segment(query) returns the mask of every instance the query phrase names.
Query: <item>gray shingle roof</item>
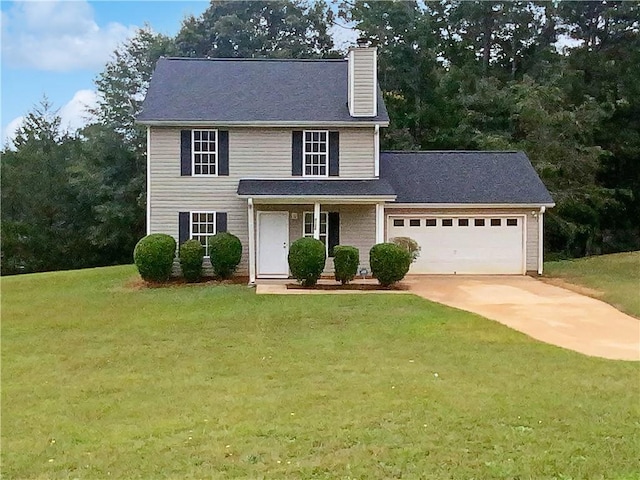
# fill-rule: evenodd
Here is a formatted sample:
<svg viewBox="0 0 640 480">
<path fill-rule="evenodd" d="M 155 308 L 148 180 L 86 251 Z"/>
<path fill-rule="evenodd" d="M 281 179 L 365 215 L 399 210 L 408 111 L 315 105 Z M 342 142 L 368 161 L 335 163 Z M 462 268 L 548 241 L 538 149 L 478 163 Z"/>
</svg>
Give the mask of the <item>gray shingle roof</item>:
<svg viewBox="0 0 640 480">
<path fill-rule="evenodd" d="M 310 179 L 300 180 L 273 180 L 251 179 L 240 179 L 237 192 L 241 196 L 355 196 L 369 197 L 374 196 L 392 197 L 395 195 L 393 189 L 386 180 L 379 179 L 361 180 L 314 180 Z"/>
<path fill-rule="evenodd" d="M 347 104 L 348 96 L 348 62 L 344 60 L 298 60 L 161 58 L 158 62 L 137 121 L 142 123 L 157 121 L 171 122 L 200 121 L 223 122 L 369 122 L 373 121 L 388 122 L 388 115 L 379 89 L 378 93 L 378 117 L 354 118 L 349 115 Z"/>
<path fill-rule="evenodd" d="M 533 168 L 527 156 L 522 152 L 443 151 L 419 152 L 392 152 L 380 152 L 380 177 L 388 181 L 397 194 L 396 203 L 505 204 L 522 204 L 545 205 L 553 204 L 553 199 Z"/>
</svg>

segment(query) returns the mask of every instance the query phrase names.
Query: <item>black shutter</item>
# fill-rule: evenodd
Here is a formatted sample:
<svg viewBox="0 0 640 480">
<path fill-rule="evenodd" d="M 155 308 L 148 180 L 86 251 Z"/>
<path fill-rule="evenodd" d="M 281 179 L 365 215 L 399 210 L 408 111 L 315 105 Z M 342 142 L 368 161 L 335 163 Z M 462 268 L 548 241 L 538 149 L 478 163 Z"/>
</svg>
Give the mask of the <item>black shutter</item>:
<svg viewBox="0 0 640 480">
<path fill-rule="evenodd" d="M 339 245 L 340 240 L 340 236 L 339 231 L 340 230 L 339 213 L 337 212 L 328 212 L 328 253 L 329 257 L 334 257 L 334 247 Z"/>
<path fill-rule="evenodd" d="M 329 132 L 329 176 L 339 176 L 339 132 L 335 131 L 336 132 Z"/>
<path fill-rule="evenodd" d="M 225 212 L 217 212 L 216 215 L 216 233 L 227 232 L 227 213 Z"/>
<path fill-rule="evenodd" d="M 218 157 L 218 176 L 229 176 L 229 131 L 218 131 L 218 150 L 219 148 Z"/>
<path fill-rule="evenodd" d="M 191 156 L 192 140 L 192 135 L 191 130 L 181 130 L 181 176 L 192 176 L 192 160 Z"/>
<path fill-rule="evenodd" d="M 190 239 L 190 212 L 179 212 L 179 246 L 182 245 L 186 241 Z"/>
<path fill-rule="evenodd" d="M 303 131 L 292 131 L 292 176 L 302 176 L 303 166 Z"/>
</svg>

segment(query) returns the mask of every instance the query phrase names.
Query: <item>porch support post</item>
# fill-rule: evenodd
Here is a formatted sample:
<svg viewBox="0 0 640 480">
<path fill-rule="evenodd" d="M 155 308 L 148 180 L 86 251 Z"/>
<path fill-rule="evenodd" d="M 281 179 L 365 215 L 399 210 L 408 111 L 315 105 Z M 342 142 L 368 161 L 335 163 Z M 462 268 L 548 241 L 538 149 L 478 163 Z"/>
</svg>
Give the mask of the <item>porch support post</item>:
<svg viewBox="0 0 640 480">
<path fill-rule="evenodd" d="M 543 206 L 540 209 L 538 217 L 538 271 L 538 275 L 542 275 L 543 271 L 543 262 L 544 250 L 543 246 L 544 234 L 544 214 L 547 207 Z"/>
<path fill-rule="evenodd" d="M 248 232 L 249 236 L 248 241 L 249 253 L 248 251 L 249 273 L 249 284 L 255 284 L 256 280 L 256 259 L 255 236 L 255 220 L 253 199 L 249 197 L 247 202 L 248 222 Z"/>
<path fill-rule="evenodd" d="M 315 201 L 314 206 L 314 217 L 313 238 L 314 238 L 318 240 L 320 239 L 320 203 Z"/>
<path fill-rule="evenodd" d="M 376 203 L 375 207 L 376 209 L 376 243 L 384 243 L 384 203 Z"/>
</svg>

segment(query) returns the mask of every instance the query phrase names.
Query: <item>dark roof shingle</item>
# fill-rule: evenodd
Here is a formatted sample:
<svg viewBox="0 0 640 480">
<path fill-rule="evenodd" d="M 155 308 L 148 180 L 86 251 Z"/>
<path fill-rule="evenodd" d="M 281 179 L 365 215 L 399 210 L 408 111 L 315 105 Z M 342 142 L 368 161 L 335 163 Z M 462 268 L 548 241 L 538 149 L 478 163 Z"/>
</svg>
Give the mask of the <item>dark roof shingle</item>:
<svg viewBox="0 0 640 480">
<path fill-rule="evenodd" d="M 368 197 L 372 196 L 391 197 L 395 195 L 393 189 L 386 180 L 378 179 L 356 180 L 316 180 L 312 179 L 296 180 L 245 179 L 240 179 L 237 191 L 240 196 L 307 196 L 311 197 L 318 196 L 359 196 Z"/>
<path fill-rule="evenodd" d="M 200 121 L 221 122 L 369 122 L 373 121 L 388 122 L 388 116 L 380 90 L 378 90 L 378 117 L 355 118 L 350 116 L 347 105 L 348 95 L 348 62 L 344 60 L 297 60 L 160 58 L 157 63 L 141 112 L 137 117 L 137 122 L 196 122 Z"/>
<path fill-rule="evenodd" d="M 380 152 L 380 177 L 388 181 L 397 194 L 396 203 L 492 204 L 519 204 L 548 205 L 553 204 L 553 199 L 535 171 L 526 155 L 522 152 L 445 151 L 401 152 Z"/>
</svg>

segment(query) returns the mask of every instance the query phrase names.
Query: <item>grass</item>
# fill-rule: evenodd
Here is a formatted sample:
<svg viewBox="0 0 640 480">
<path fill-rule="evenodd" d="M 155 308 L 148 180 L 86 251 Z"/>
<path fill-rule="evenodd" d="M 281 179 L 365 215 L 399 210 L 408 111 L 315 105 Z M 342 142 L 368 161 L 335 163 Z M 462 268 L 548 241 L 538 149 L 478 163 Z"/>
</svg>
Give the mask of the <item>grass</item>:
<svg viewBox="0 0 640 480">
<path fill-rule="evenodd" d="M 563 261 L 545 263 L 545 276 L 560 279 L 571 284 L 582 286 L 594 290 L 593 295 L 613 305 L 620 310 L 640 318 L 640 251 L 605 255 Z"/>
<path fill-rule="evenodd" d="M 112 478 L 289 478 L 360 479 L 393 478 L 458 479 L 637 479 L 640 445 L 639 364 L 591 358 L 535 341 L 494 322 L 409 295 L 257 296 L 247 286 L 192 286 L 137 290 L 128 286 L 135 273 L 131 266 L 2 278 L 2 474 L 5 479 Z"/>
</svg>

